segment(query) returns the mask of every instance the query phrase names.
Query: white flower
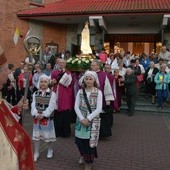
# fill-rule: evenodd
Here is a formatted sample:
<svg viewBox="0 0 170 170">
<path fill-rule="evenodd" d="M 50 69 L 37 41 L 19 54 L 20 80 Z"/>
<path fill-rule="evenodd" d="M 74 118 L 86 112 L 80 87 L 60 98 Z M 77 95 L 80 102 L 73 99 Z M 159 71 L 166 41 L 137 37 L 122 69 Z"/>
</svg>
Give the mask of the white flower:
<svg viewBox="0 0 170 170">
<path fill-rule="evenodd" d="M 65 62 L 70 63 L 71 63 L 71 60 L 68 60 Z"/>
<path fill-rule="evenodd" d="M 72 61 L 73 58 L 70 58 L 66 61 L 68 62 Z"/>
<path fill-rule="evenodd" d="M 80 61 L 79 59 L 78 64 L 81 64 L 81 60 Z"/>
</svg>

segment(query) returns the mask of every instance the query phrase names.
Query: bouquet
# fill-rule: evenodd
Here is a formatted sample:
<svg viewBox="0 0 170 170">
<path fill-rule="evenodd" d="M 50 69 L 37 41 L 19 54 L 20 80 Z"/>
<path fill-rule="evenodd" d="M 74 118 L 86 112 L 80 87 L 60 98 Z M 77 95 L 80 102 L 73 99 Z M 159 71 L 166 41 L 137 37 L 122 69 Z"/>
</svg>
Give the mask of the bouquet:
<svg viewBox="0 0 170 170">
<path fill-rule="evenodd" d="M 91 62 L 95 59 L 91 58 L 84 58 L 72 57 L 68 59 L 67 60 L 67 69 L 71 71 L 84 71 L 90 69 Z"/>
</svg>

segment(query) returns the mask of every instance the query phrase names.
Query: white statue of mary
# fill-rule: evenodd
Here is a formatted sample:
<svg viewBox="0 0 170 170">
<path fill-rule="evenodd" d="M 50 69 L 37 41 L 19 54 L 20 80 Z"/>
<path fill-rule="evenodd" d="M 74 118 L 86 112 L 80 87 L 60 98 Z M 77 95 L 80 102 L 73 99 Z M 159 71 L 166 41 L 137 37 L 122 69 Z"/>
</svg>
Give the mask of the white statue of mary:
<svg viewBox="0 0 170 170">
<path fill-rule="evenodd" d="M 92 54 L 92 51 L 90 45 L 90 34 L 88 26 L 88 22 L 86 22 L 85 25 L 84 29 L 82 30 L 81 37 L 81 50 L 83 54 Z"/>
</svg>

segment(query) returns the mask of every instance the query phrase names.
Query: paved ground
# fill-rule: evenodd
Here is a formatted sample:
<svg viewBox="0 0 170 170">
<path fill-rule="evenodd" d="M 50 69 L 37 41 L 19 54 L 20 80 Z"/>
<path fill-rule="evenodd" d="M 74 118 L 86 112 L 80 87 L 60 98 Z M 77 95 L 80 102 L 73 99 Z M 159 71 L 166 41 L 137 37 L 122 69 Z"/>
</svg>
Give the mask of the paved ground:
<svg viewBox="0 0 170 170">
<path fill-rule="evenodd" d="M 157 114 L 137 113 L 132 117 L 128 117 L 126 114 L 119 112 L 121 113 L 114 114 L 114 125 L 112 129 L 113 135 L 109 138 L 105 140 L 99 140 L 98 151 L 99 158 L 94 161 L 93 170 L 158 170 L 170 170 L 170 113 L 169 115 L 161 113 Z M 36 164 L 36 170 L 79 170 L 83 169 L 83 166 L 78 165 L 79 154 L 76 146 L 74 143 L 74 131 L 72 131 L 71 137 L 65 139 L 59 138 L 57 140 L 54 144 L 54 156 L 51 160 L 46 158 L 47 151 L 47 147 L 45 143 L 41 143 L 40 157 Z M 32 121 L 30 115 L 26 112 L 24 117 L 25 127 L 31 135 Z M 72 125 L 72 129 L 74 129 L 74 125 Z"/>
</svg>

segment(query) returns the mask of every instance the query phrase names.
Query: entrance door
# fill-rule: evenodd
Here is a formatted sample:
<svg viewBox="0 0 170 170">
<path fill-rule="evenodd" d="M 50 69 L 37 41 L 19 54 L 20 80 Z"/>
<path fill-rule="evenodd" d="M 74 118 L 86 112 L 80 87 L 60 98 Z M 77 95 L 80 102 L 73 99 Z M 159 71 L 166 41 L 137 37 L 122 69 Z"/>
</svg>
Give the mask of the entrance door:
<svg viewBox="0 0 170 170">
<path fill-rule="evenodd" d="M 144 45 L 144 43 L 136 42 L 138 43 L 134 42 L 136 43 L 133 43 L 133 53 L 138 55 L 138 57 L 141 53 L 145 52 Z"/>
</svg>

